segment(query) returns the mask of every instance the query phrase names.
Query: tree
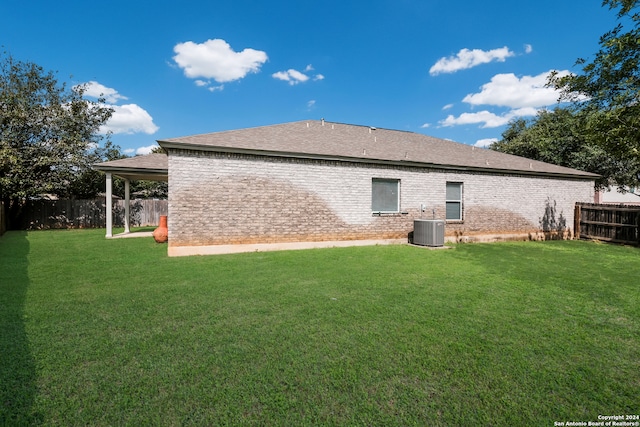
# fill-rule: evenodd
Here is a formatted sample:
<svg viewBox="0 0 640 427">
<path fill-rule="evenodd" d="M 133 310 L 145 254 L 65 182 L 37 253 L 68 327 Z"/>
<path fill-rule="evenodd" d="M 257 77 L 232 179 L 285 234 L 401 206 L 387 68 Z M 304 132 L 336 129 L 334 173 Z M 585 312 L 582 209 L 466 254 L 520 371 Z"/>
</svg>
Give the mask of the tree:
<svg viewBox="0 0 640 427">
<path fill-rule="evenodd" d="M 582 73 L 560 77 L 556 74 L 550 75 L 549 84 L 561 91 L 561 100 L 574 102 L 576 108 L 589 114 L 585 124 L 585 130 L 591 133 L 594 142 L 613 155 L 624 158 L 631 157 L 640 158 L 640 13 L 638 9 L 640 0 L 603 0 L 603 6 L 608 5 L 610 9 L 618 9 L 618 19 L 632 26 L 627 32 L 622 22 L 600 38 L 600 49 L 590 63 L 585 58 L 579 58 L 575 64 L 583 66 Z"/>
<path fill-rule="evenodd" d="M 157 147 L 152 148 L 151 153 L 158 154 L 168 154 L 167 151 L 167 150 L 160 146 L 155 146 Z"/>
<path fill-rule="evenodd" d="M 592 116 L 596 113 L 570 108 L 557 108 L 553 110 L 541 110 L 534 119 L 527 120 L 522 118 L 512 121 L 502 135 L 502 139 L 491 145 L 490 149 L 598 174 L 602 176 L 596 182 L 597 188 L 604 188 L 613 185 L 635 185 L 640 171 L 640 159 L 633 156 L 624 156 L 620 153 L 612 154 L 601 145 L 594 134 L 589 131 L 587 123 L 598 120 Z"/>
<path fill-rule="evenodd" d="M 0 54 L 0 196 L 9 209 L 9 220 L 17 215 L 24 200 L 43 194 L 64 194 L 78 173 L 92 161 L 87 153 L 99 145 L 103 137 L 98 132 L 100 128 L 111 116 L 113 110 L 104 106 L 102 99 L 94 102 L 83 99 L 85 87 L 81 85 L 69 88 L 57 81 L 55 74 L 33 63 L 18 61 L 8 54 Z"/>
<path fill-rule="evenodd" d="M 640 15 L 637 11 L 640 0 L 604 0 L 602 4 L 618 10 L 619 24 L 600 38 L 600 49 L 590 63 L 584 58 L 577 59 L 577 64 L 582 66 L 582 73 L 563 76 L 552 73 L 547 84 L 560 91 L 560 101 L 571 102 L 570 107 L 541 112 L 532 120 L 518 119 L 510 123 L 501 140 L 491 146 L 492 149 L 596 173 L 603 177 L 596 182 L 597 187 L 618 186 L 621 190 L 625 186 L 639 186 L 640 179 Z M 626 31 L 623 24 L 631 24 L 633 29 Z"/>
<path fill-rule="evenodd" d="M 105 193 L 106 189 L 106 183 L 105 174 L 94 169 L 92 165 L 97 163 L 121 159 L 128 157 L 122 153 L 119 146 L 107 141 L 104 147 L 98 147 L 88 150 L 86 164 L 81 167 L 66 188 L 64 193 L 59 195 L 66 198 L 91 199 L 98 197 L 100 193 Z M 124 183 L 117 179 L 114 182 L 114 193 L 123 197 L 124 191 Z"/>
<path fill-rule="evenodd" d="M 131 193 L 136 195 L 136 197 L 141 198 L 149 198 L 166 199 L 168 195 L 168 182 L 157 181 L 139 180 L 137 181 L 131 181 Z"/>
</svg>

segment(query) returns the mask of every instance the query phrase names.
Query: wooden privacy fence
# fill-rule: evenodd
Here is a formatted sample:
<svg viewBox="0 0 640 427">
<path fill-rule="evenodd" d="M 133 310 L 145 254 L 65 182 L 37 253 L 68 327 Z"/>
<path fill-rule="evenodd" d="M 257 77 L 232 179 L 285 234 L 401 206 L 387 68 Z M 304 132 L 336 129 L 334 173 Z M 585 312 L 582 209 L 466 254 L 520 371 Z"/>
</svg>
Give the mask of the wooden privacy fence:
<svg viewBox="0 0 640 427">
<path fill-rule="evenodd" d="M 640 245 L 640 206 L 620 205 L 613 205 L 582 203 L 577 203 L 575 207 L 575 228 L 577 237 L 584 239 L 592 239 L 610 242 L 627 244 Z"/>
<path fill-rule="evenodd" d="M 21 219 L 21 229 L 81 228 L 100 228 L 106 226 L 106 204 L 104 199 L 78 200 L 66 200 L 46 200 L 28 201 L 23 208 Z M 130 200 L 130 225 L 135 226 L 158 226 L 160 215 L 167 215 L 168 207 L 167 200 L 137 200 Z M 124 226 L 124 200 L 114 200 L 113 205 L 113 226 Z"/>
</svg>

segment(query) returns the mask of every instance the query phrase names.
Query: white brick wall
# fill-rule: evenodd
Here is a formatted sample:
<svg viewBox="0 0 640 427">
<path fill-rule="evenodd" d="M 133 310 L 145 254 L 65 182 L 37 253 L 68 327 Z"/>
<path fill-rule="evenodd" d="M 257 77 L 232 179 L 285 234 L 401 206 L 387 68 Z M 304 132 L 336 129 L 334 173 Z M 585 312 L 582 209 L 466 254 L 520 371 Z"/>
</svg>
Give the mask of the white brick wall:
<svg viewBox="0 0 640 427">
<path fill-rule="evenodd" d="M 444 218 L 446 181 L 463 182 L 464 221 L 446 226 L 447 235 L 467 235 L 497 233 L 530 233 L 539 230 L 547 199 L 557 203 L 557 214 L 563 213 L 568 228 L 573 228 L 573 210 L 575 202 L 592 202 L 594 196 L 593 181 L 557 179 L 511 175 L 498 175 L 329 161 L 273 158 L 244 155 L 209 153 L 171 150 L 169 158 L 169 246 L 177 246 L 336 240 L 347 240 L 406 237 L 413 227 L 412 219 L 421 217 L 419 210 L 421 203 L 427 206 L 426 218 L 431 218 L 433 208 L 438 218 Z M 371 178 L 391 178 L 401 180 L 401 209 L 407 215 L 376 216 L 371 213 Z"/>
</svg>

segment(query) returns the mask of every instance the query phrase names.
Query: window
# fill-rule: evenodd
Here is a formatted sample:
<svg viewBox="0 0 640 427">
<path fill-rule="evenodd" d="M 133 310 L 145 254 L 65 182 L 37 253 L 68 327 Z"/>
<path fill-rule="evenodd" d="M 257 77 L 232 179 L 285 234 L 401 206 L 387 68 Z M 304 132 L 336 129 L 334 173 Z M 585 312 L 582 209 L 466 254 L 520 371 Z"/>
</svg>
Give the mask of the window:
<svg viewBox="0 0 640 427">
<path fill-rule="evenodd" d="M 372 178 L 372 212 L 399 212 L 399 193 L 400 181 L 396 179 L 390 179 Z"/>
<path fill-rule="evenodd" d="M 458 221 L 462 220 L 463 205 L 462 200 L 462 183 L 450 182 L 446 182 L 446 220 Z"/>
</svg>

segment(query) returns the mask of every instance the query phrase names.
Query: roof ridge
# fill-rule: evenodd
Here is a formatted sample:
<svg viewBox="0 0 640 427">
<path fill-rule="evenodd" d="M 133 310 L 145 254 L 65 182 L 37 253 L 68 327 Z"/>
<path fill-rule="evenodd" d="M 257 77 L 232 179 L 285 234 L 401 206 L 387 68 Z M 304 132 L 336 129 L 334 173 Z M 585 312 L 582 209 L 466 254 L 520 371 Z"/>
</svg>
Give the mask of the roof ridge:
<svg viewBox="0 0 640 427">
<path fill-rule="evenodd" d="M 464 170 L 478 170 L 515 173 L 593 177 L 597 175 L 574 169 L 499 152 L 412 131 L 381 128 L 322 120 L 307 119 L 263 126 L 214 132 L 158 141 L 164 148 L 170 148 L 255 154 L 274 156 L 285 156 L 348 160 L 362 162 L 387 163 L 431 167 L 443 167 Z"/>
<path fill-rule="evenodd" d="M 354 124 L 350 123 L 340 122 L 329 121 L 322 119 L 326 123 L 354 127 L 359 127 L 376 130 L 381 130 L 393 132 L 400 132 L 414 134 L 419 135 L 423 135 L 416 132 L 408 130 L 403 130 L 387 128 L 375 126 L 368 125 Z M 319 121 L 317 120 L 305 120 L 308 121 Z M 295 121 L 290 123 L 296 123 Z"/>
<path fill-rule="evenodd" d="M 301 123 L 306 123 L 329 124 L 352 127 L 356 127 L 368 129 L 411 134 L 430 137 L 427 135 L 422 134 L 409 130 L 402 130 L 375 126 L 333 121 L 322 119 L 303 119 L 301 120 L 272 124 L 251 126 L 242 128 L 220 130 L 211 132 L 206 132 L 187 135 L 179 137 L 160 139 L 157 141 L 169 141 L 203 136 L 213 134 L 219 134 L 252 130 L 285 126 Z M 440 139 L 451 142 L 455 142 L 439 138 L 432 137 L 430 138 Z"/>
</svg>

